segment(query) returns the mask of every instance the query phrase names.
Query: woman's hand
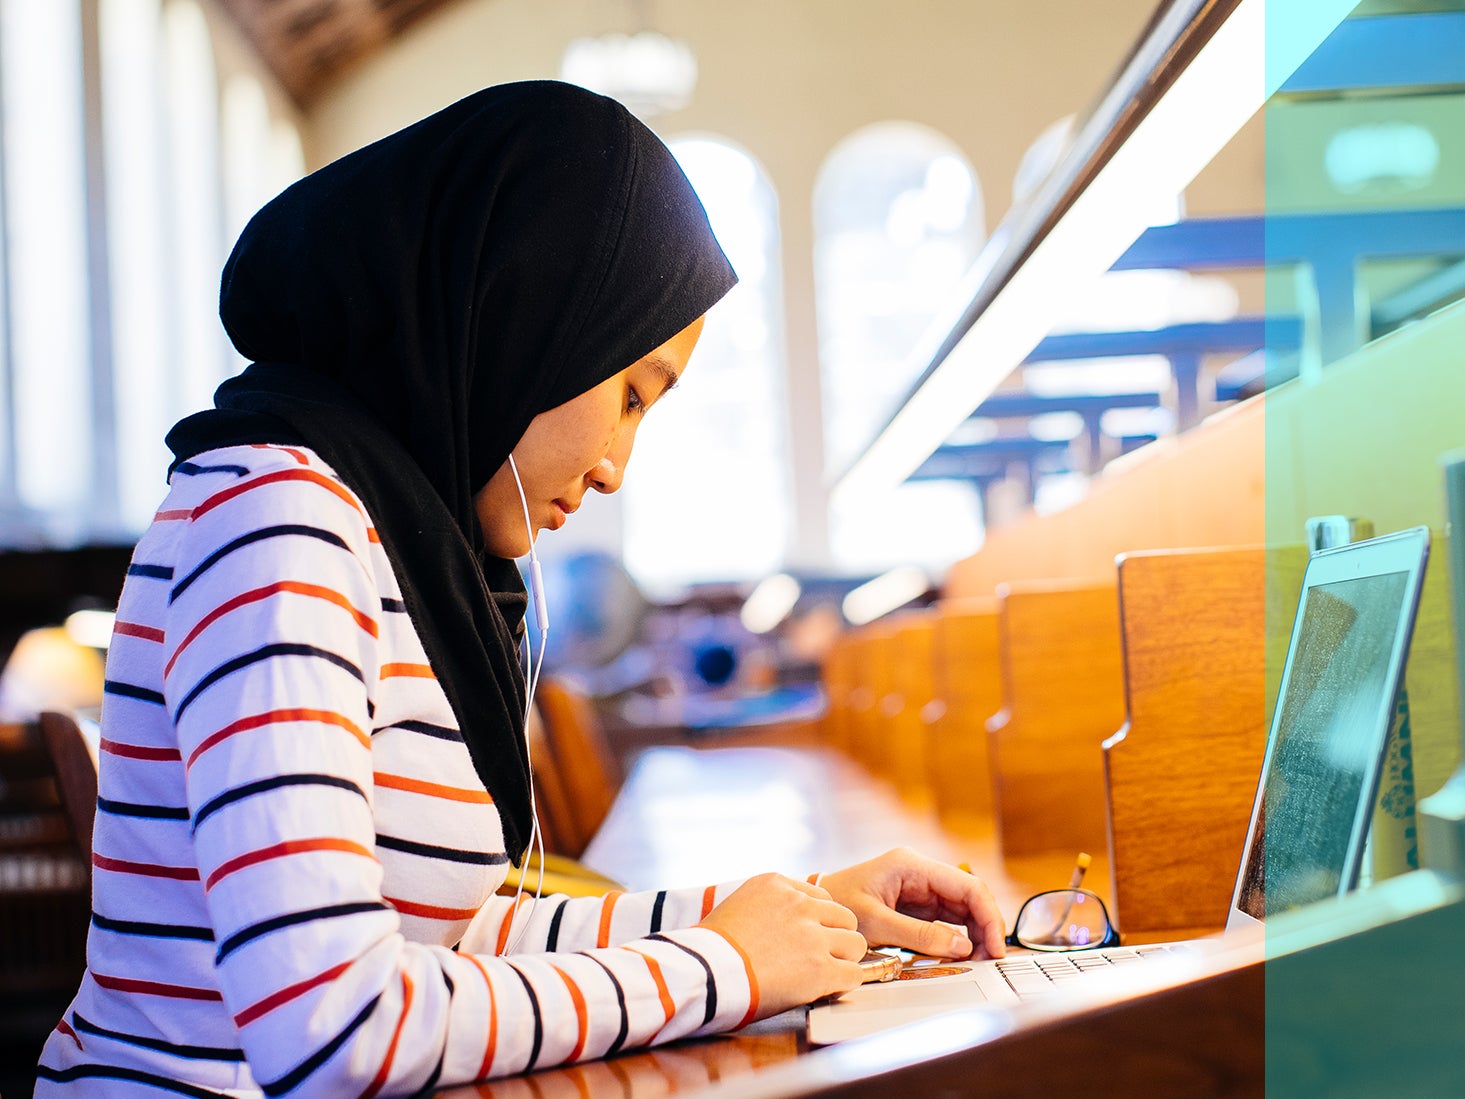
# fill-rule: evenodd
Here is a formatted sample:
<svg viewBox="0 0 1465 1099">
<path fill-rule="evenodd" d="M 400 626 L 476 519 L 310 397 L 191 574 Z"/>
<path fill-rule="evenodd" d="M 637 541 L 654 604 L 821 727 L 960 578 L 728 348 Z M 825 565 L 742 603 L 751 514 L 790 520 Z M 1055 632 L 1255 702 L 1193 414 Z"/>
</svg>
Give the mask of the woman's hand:
<svg viewBox="0 0 1465 1099">
<path fill-rule="evenodd" d="M 978 877 L 902 848 L 821 878 L 820 886 L 857 916 L 859 930 L 872 945 L 899 947 L 942 958 L 991 958 L 1005 956 L 1003 919 L 987 885 Z"/>
<path fill-rule="evenodd" d="M 726 934 L 747 956 L 759 986 L 759 1019 L 828 995 L 850 990 L 862 982 L 858 963 L 867 951 L 866 942 L 856 928 L 856 918 L 849 909 L 831 899 L 827 890 L 775 874 L 765 874 L 748 880 L 708 913 L 701 924 Z"/>
</svg>

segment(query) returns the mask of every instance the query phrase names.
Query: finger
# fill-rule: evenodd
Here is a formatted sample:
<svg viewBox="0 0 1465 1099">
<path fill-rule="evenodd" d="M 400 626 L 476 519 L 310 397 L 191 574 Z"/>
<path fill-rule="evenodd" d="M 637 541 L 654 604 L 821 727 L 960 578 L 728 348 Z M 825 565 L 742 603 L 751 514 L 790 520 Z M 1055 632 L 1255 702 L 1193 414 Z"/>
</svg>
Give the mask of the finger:
<svg viewBox="0 0 1465 1099">
<path fill-rule="evenodd" d="M 821 887 L 799 879 L 784 879 L 791 885 L 807 895 L 823 900 L 832 900 L 830 893 Z"/>
<path fill-rule="evenodd" d="M 832 900 L 818 902 L 817 913 L 819 921 L 823 927 L 839 929 L 854 930 L 858 928 L 858 918 L 849 908 Z"/>
<path fill-rule="evenodd" d="M 896 946 L 931 956 L 945 958 L 966 958 L 972 954 L 973 944 L 965 928 L 937 921 L 927 921 L 887 910 L 867 920 L 866 936 L 869 941 L 882 945 Z"/>
<path fill-rule="evenodd" d="M 829 949 L 832 956 L 839 959 L 858 963 L 869 951 L 869 945 L 864 936 L 855 930 L 837 930 L 830 933 L 829 940 Z"/>
<path fill-rule="evenodd" d="M 942 915 L 948 915 L 955 921 L 965 924 L 972 941 L 980 945 L 984 954 L 989 957 L 1002 957 L 1005 953 L 1005 924 L 999 908 L 989 888 L 982 879 L 955 867 L 934 862 L 931 867 L 928 881 L 932 890 L 941 899 Z"/>
</svg>

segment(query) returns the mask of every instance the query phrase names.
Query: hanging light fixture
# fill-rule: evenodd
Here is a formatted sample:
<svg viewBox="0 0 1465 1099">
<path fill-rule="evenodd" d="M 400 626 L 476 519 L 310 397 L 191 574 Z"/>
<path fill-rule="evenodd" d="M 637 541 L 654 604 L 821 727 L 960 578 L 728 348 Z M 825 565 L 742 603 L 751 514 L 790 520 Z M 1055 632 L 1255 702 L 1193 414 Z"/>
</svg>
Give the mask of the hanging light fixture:
<svg viewBox="0 0 1465 1099">
<path fill-rule="evenodd" d="M 698 70 L 696 57 L 688 44 L 650 29 L 644 4 L 636 4 L 638 20 L 642 28 L 636 34 L 614 33 L 576 38 L 569 43 L 561 60 L 560 79 L 615 98 L 643 119 L 682 108 L 690 103 L 697 82 Z"/>
</svg>

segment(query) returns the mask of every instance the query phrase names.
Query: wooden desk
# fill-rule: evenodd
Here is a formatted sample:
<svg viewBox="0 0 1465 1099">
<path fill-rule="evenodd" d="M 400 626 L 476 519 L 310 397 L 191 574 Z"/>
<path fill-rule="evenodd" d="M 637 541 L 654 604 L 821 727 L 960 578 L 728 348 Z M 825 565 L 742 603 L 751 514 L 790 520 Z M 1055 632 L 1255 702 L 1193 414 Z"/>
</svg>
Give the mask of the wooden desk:
<svg viewBox="0 0 1465 1099">
<path fill-rule="evenodd" d="M 657 747 L 646 750 L 637 759 L 603 825 L 585 852 L 585 863 L 635 889 L 704 885 L 773 870 L 801 878 L 814 871 L 838 869 L 903 845 L 951 862 L 966 862 L 987 881 L 1009 922 L 1022 901 L 1035 892 L 1067 884 L 1075 853 L 1064 851 L 1000 863 L 994 830 L 953 836 L 939 829 L 933 812 L 915 812 L 890 788 L 841 755 L 825 749 Z M 808 1053 L 801 1008 L 727 1035 L 440 1092 L 441 1099 L 648 1096 L 693 1093 L 723 1080 L 752 1085 L 748 1076 Z M 1107 862 L 1096 853 L 1085 884 L 1107 896 Z"/>
</svg>

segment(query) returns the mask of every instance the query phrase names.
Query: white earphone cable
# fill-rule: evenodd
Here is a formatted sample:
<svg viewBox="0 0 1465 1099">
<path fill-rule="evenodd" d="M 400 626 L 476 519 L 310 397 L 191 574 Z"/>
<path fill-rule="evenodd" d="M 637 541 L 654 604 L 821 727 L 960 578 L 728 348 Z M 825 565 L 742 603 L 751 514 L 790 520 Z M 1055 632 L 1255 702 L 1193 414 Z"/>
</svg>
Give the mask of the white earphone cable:
<svg viewBox="0 0 1465 1099">
<path fill-rule="evenodd" d="M 527 927 L 529 918 L 542 895 L 544 868 L 543 834 L 539 824 L 529 736 L 529 725 L 533 708 L 533 702 L 543 667 L 549 624 L 542 584 L 542 578 L 535 546 L 536 539 L 524 490 L 513 455 L 509 455 L 508 462 L 519 493 L 529 544 L 529 563 L 531 595 L 540 636 L 538 658 L 536 662 L 527 626 L 525 632 L 525 660 L 526 692 L 524 727 L 526 760 L 529 770 L 529 789 L 532 825 L 530 840 L 510 911 L 506 918 L 520 924 L 504 952 L 509 954 L 515 950 Z M 538 849 L 539 871 L 529 912 L 521 923 L 518 919 L 524 888 L 524 876 L 528 869 L 528 855 Z"/>
</svg>

